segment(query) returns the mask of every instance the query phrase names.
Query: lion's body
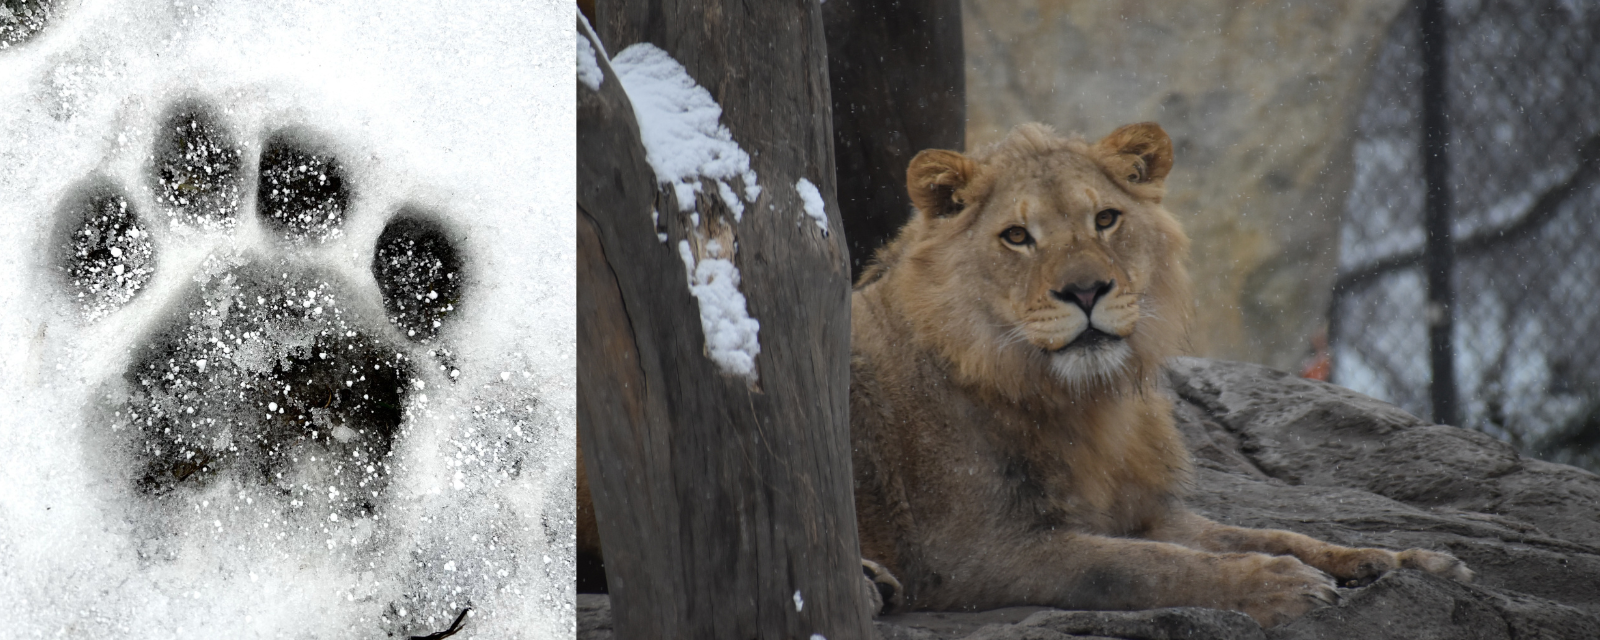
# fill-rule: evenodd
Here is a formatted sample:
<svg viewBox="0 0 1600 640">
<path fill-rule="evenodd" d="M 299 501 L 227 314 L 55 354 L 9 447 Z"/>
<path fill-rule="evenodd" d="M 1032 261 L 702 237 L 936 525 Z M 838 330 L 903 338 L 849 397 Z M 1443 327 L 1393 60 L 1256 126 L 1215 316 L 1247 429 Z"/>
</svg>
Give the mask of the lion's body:
<svg viewBox="0 0 1600 640">
<path fill-rule="evenodd" d="M 923 609 L 986 608 L 1016 604 L 999 585 L 1030 573 L 1028 554 L 1002 551 L 1012 545 L 1031 545 L 1041 532 L 1094 531 L 1115 537 L 1145 534 L 1176 499 L 1187 468 L 1187 455 L 1169 417 L 1171 404 L 1155 393 L 1128 402 L 1096 407 L 1063 419 L 1049 403 L 998 405 L 970 397 L 946 376 L 936 360 L 924 354 L 885 353 L 904 343 L 884 318 L 859 311 L 874 302 L 857 294 L 853 334 L 888 338 L 876 344 L 890 349 L 859 348 L 853 356 L 851 407 L 858 521 L 863 555 L 888 567 L 906 586 L 908 603 Z M 1131 427 L 1119 430 L 1096 429 L 1107 422 Z M 1084 602 L 1081 608 L 1103 608 L 1109 604 Z M 978 552 L 985 547 L 1000 554 Z"/>
<path fill-rule="evenodd" d="M 1242 610 L 1271 625 L 1333 598 L 1332 581 L 1318 568 L 1346 580 L 1370 579 L 1395 566 L 1415 566 L 1465 579 L 1471 574 L 1446 554 L 1342 548 L 1288 532 L 1225 527 L 1185 511 L 1180 498 L 1189 474 L 1189 455 L 1173 423 L 1171 402 L 1157 385 L 1161 363 L 1182 348 L 1192 300 L 1184 263 L 1188 242 L 1175 218 L 1161 207 L 1164 178 L 1172 162 L 1170 142 L 1158 126 L 1127 126 L 1095 144 L 1057 137 L 1041 125 L 1020 126 L 1006 141 L 969 157 L 939 150 L 921 153 L 908 170 L 908 184 L 919 211 L 864 275 L 853 297 L 851 411 L 858 520 L 863 556 L 886 567 L 903 583 L 903 606 L 919 609 L 967 609 L 1029 604 L 1101 610 L 1190 605 Z"/>
</svg>

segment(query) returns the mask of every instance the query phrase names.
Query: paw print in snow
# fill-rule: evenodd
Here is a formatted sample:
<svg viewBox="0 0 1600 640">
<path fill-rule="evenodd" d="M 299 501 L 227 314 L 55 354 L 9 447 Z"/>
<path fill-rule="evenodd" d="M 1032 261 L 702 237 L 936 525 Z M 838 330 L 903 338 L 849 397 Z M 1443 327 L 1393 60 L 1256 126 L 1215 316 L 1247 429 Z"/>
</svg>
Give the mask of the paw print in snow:
<svg viewBox="0 0 1600 640">
<path fill-rule="evenodd" d="M 155 163 L 148 176 L 155 201 L 185 225 L 230 228 L 234 225 L 242 187 L 241 154 L 209 111 L 196 102 L 176 104 L 163 120 L 154 152 Z"/>
<path fill-rule="evenodd" d="M 160 120 L 147 175 L 148 197 L 142 200 L 115 179 L 95 176 L 78 185 L 60 206 L 57 240 L 61 285 L 90 322 L 133 322 L 117 312 L 139 301 L 159 317 L 139 339 L 120 378 L 103 381 L 104 396 L 91 421 L 119 470 L 140 494 L 155 498 L 227 477 L 240 487 L 256 486 L 295 507 L 323 505 L 334 514 L 368 515 L 379 507 L 391 473 L 391 453 L 413 394 L 421 394 L 449 359 L 445 331 L 465 292 L 462 262 L 452 238 L 437 217 L 418 207 L 404 206 L 389 215 L 368 262 L 350 263 L 348 247 L 339 247 L 356 184 L 334 152 L 308 130 L 288 129 L 265 134 L 252 164 L 215 112 L 197 101 L 177 104 Z M 187 252 L 204 258 L 163 260 Z"/>
</svg>

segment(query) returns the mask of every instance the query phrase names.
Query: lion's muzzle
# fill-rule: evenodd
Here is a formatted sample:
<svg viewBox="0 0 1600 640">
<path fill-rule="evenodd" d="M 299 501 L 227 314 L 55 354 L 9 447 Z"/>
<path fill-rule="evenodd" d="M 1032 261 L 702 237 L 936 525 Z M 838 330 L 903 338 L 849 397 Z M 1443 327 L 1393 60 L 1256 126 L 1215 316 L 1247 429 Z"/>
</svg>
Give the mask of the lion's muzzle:
<svg viewBox="0 0 1600 640">
<path fill-rule="evenodd" d="M 1076 305 L 1083 310 L 1085 314 L 1091 314 L 1096 302 L 1110 292 L 1115 286 L 1115 280 L 1109 281 L 1099 281 L 1082 284 L 1070 284 L 1060 289 L 1050 291 L 1051 296 L 1060 301 Z"/>
</svg>

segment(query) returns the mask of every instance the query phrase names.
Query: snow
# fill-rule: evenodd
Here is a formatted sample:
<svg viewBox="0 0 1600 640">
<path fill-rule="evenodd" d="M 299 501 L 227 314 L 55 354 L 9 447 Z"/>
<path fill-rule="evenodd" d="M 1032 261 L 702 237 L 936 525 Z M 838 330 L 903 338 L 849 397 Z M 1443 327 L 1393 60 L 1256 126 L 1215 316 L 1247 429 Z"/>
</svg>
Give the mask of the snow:
<svg viewBox="0 0 1600 640">
<path fill-rule="evenodd" d="M 590 41 L 592 45 L 598 52 L 599 57 L 610 61 L 610 56 L 587 17 L 578 11 L 576 14 L 579 24 L 583 27 L 583 35 Z"/>
<path fill-rule="evenodd" d="M 578 79 L 591 90 L 598 91 L 604 79 L 604 73 L 599 64 L 596 57 L 597 42 L 591 42 L 590 35 L 586 33 L 576 38 L 577 48 L 577 71 Z M 579 15 L 587 31 L 589 26 L 586 19 Z"/>
<path fill-rule="evenodd" d="M 439 632 L 471 606 L 461 637 L 570 638 L 576 625 L 572 598 L 575 399 L 574 193 L 573 8 L 570 2 L 404 2 L 84 0 L 67 3 L 40 35 L 0 52 L 0 274 L 1 448 L 9 453 L 0 468 L 0 599 L 13 607 L 6 631 L 12 637 L 403 637 Z M 232 215 L 179 215 L 194 183 L 151 174 L 163 117 L 184 100 L 205 105 L 240 164 L 214 202 Z M 277 131 L 303 136 L 342 164 L 288 164 L 278 183 L 321 183 L 341 174 L 350 197 L 337 209 L 296 210 L 279 229 L 257 207 L 258 160 Z M 372 268 L 379 239 L 402 210 L 433 219 L 462 262 L 438 278 L 408 283 Z M 391 448 L 356 465 L 352 458 L 375 446 L 371 420 L 316 401 L 371 399 L 390 362 L 402 387 Z M 293 364 L 326 375 L 331 363 L 384 362 L 311 389 L 275 372 Z M 420 297 L 415 328 L 393 324 L 384 299 L 397 291 Z M 304 437 L 268 452 L 251 441 L 293 421 Z M 165 491 L 141 489 L 147 461 L 163 462 Z M 183 461 L 207 460 L 217 469 L 184 476 Z M 201 173 L 226 169 L 214 158 L 197 166 Z M 170 437 L 152 433 L 149 424 L 171 425 Z"/>
<path fill-rule="evenodd" d="M 828 235 L 828 224 L 824 201 L 817 187 L 807 179 L 802 177 L 796 182 L 796 190 L 803 202 L 805 214 L 812 219 L 825 237 Z"/>
<path fill-rule="evenodd" d="M 694 210 L 702 179 L 715 181 L 720 196 L 733 211 L 736 222 L 742 220 L 743 210 L 729 182 L 736 179 L 742 181 L 745 201 L 752 202 L 759 196 L 760 188 L 748 154 L 734 141 L 730 132 L 720 121 L 722 110 L 707 90 L 697 84 L 684 67 L 663 50 L 649 43 L 639 43 L 625 48 L 609 61 L 633 104 L 647 158 L 660 183 L 671 184 L 681 211 Z"/>
<path fill-rule="evenodd" d="M 661 231 L 659 211 L 653 208 L 651 214 L 652 229 L 656 230 L 656 234 L 659 242 L 663 244 L 667 242 L 669 237 L 667 233 Z"/>
<path fill-rule="evenodd" d="M 744 206 L 732 189 L 726 182 L 718 181 L 717 184 L 719 197 L 733 213 L 736 221 L 741 221 L 745 210 Z"/>
<path fill-rule="evenodd" d="M 748 315 L 745 298 L 739 290 L 740 278 L 738 269 L 727 259 L 721 257 L 723 249 L 715 239 L 707 243 L 707 256 L 697 262 L 695 253 L 687 240 L 679 240 L 679 254 L 685 265 L 690 292 L 697 299 L 707 354 L 725 372 L 753 382 L 759 377 L 754 358 L 761 352 L 758 338 L 759 322 Z"/>
</svg>

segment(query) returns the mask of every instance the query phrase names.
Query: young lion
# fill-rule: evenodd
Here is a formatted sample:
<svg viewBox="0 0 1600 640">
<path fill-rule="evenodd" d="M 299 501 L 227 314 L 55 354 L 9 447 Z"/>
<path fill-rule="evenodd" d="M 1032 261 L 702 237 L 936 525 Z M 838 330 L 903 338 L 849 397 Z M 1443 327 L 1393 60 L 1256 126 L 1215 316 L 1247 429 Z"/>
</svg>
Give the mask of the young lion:
<svg viewBox="0 0 1600 640">
<path fill-rule="evenodd" d="M 1170 138 L 1157 124 L 1124 126 L 1097 143 L 1057 137 L 1045 125 L 1023 125 L 998 144 L 967 157 L 951 151 L 923 150 L 908 167 L 908 188 L 918 211 L 895 240 L 882 249 L 853 294 L 851 416 L 858 522 L 863 555 L 894 574 L 878 578 L 881 589 L 900 579 L 904 608 L 938 610 L 1040 605 L 1077 609 L 1132 609 L 1197 605 L 1241 611 L 1270 627 L 1335 599 L 1334 580 L 1366 582 L 1396 567 L 1416 568 L 1466 581 L 1473 575 L 1459 560 L 1442 552 L 1339 547 L 1291 532 L 1223 526 L 1186 510 L 1179 499 L 1191 463 L 1157 379 L 1163 360 L 1180 352 L 1191 308 L 1186 235 L 1160 203 L 1173 158 Z"/>
</svg>

